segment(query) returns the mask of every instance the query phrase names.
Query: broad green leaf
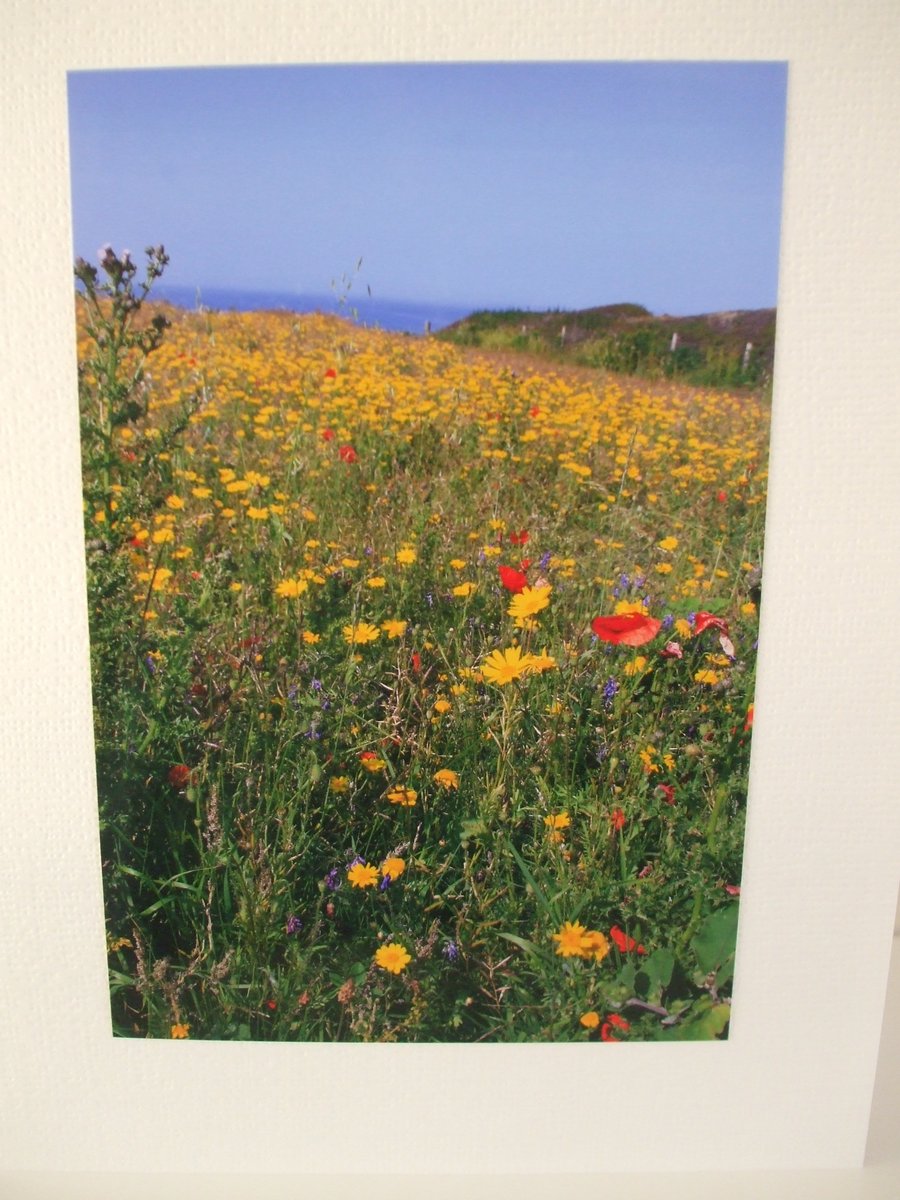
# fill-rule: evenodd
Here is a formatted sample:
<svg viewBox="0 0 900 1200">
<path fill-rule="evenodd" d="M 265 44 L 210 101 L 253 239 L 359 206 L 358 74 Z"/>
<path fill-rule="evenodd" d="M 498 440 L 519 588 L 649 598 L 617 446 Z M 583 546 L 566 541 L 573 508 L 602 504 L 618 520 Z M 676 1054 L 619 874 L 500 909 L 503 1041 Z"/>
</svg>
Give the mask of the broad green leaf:
<svg viewBox="0 0 900 1200">
<path fill-rule="evenodd" d="M 699 967 L 704 974 L 718 970 L 732 959 L 735 949 L 738 913 L 738 903 L 734 903 L 711 914 L 701 925 L 691 942 Z"/>
<path fill-rule="evenodd" d="M 670 982 L 675 962 L 675 957 L 672 951 L 665 947 L 661 947 L 646 958 L 642 960 L 636 978 L 636 986 L 639 994 L 649 1001 L 658 999 L 662 991 Z"/>
<path fill-rule="evenodd" d="M 517 946 L 527 953 L 537 956 L 541 956 L 543 952 L 539 946 L 532 942 L 513 934 L 498 931 L 499 936 Z"/>
</svg>

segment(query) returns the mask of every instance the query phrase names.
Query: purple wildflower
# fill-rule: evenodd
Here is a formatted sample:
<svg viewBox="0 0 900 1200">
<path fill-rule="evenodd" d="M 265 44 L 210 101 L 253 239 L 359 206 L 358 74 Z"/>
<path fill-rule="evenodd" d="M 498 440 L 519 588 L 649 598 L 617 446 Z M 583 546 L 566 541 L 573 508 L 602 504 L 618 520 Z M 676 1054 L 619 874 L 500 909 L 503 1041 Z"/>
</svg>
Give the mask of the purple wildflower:
<svg viewBox="0 0 900 1200">
<path fill-rule="evenodd" d="M 286 934 L 290 936 L 298 934 L 302 927 L 302 922 L 295 914 L 288 917 L 286 925 Z"/>
<path fill-rule="evenodd" d="M 329 871 L 325 879 L 325 883 L 328 890 L 334 892 L 340 888 L 339 870 L 335 867 Z M 362 860 L 356 859 L 357 862 Z"/>
<path fill-rule="evenodd" d="M 547 551 L 540 557 L 538 565 L 541 570 L 546 570 L 549 566 L 550 561 L 552 557 L 552 551 Z"/>
<path fill-rule="evenodd" d="M 662 619 L 661 626 L 663 630 L 668 630 L 673 627 L 675 620 L 674 615 L 668 612 Z"/>
<path fill-rule="evenodd" d="M 442 951 L 443 956 L 450 962 L 452 963 L 457 961 L 459 957 L 459 949 L 456 943 L 452 940 L 447 942 Z"/>
<path fill-rule="evenodd" d="M 610 707 L 615 696 L 619 689 L 619 683 L 611 676 L 607 681 L 603 688 L 602 695 L 603 700 L 606 707 Z"/>
</svg>

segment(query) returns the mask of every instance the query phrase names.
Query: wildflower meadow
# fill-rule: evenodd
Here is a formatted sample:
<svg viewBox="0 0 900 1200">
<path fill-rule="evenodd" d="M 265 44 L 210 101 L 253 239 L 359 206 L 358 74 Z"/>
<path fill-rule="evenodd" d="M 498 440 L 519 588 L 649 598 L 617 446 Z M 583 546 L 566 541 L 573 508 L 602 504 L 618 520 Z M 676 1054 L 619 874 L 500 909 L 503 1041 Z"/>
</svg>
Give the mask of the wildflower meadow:
<svg viewBox="0 0 900 1200">
<path fill-rule="evenodd" d="M 722 390 L 494 356 L 432 337 L 383 333 L 335 316 L 177 310 L 151 294 L 169 258 L 151 246 L 142 265 L 106 246 L 97 267 L 78 259 L 76 296 L 88 591 L 98 790 L 113 1032 L 126 1037 L 316 1041 L 492 1042 L 702 1040 L 727 1036 L 731 1008 L 754 689 L 770 405 L 766 388 Z"/>
</svg>

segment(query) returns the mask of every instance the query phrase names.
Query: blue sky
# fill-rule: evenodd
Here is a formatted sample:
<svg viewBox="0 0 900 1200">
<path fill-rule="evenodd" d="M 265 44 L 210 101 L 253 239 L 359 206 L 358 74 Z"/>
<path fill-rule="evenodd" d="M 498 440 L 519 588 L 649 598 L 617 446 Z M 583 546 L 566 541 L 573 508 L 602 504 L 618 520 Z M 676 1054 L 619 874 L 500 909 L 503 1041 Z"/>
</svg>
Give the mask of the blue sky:
<svg viewBox="0 0 900 1200">
<path fill-rule="evenodd" d="M 166 278 L 171 285 L 270 289 L 327 295 L 343 274 L 377 297 L 468 305 L 573 308 L 627 301 L 675 315 L 776 305 L 787 67 L 779 63 L 571 63 L 563 64 L 416 64 L 78 72 L 68 76 L 75 253 L 93 260 L 103 242 L 134 252 L 163 241 L 172 259 Z"/>
</svg>

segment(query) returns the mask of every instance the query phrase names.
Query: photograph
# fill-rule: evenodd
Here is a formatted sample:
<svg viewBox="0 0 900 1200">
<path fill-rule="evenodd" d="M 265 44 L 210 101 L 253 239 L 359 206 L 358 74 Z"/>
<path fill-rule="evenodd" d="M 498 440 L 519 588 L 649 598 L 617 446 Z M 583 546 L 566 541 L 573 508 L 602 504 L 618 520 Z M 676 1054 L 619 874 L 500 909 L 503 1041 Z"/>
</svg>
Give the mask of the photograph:
<svg viewBox="0 0 900 1200">
<path fill-rule="evenodd" d="M 80 439 L 91 688 L 111 1036 L 127 1039 L 352 1043 L 604 1043 L 726 1041 L 740 1003 L 740 910 L 760 614 L 766 599 L 765 534 L 775 352 L 788 65 L 783 60 L 389 63 L 69 70 L 67 88 L 72 227 L 72 326 Z"/>
</svg>

